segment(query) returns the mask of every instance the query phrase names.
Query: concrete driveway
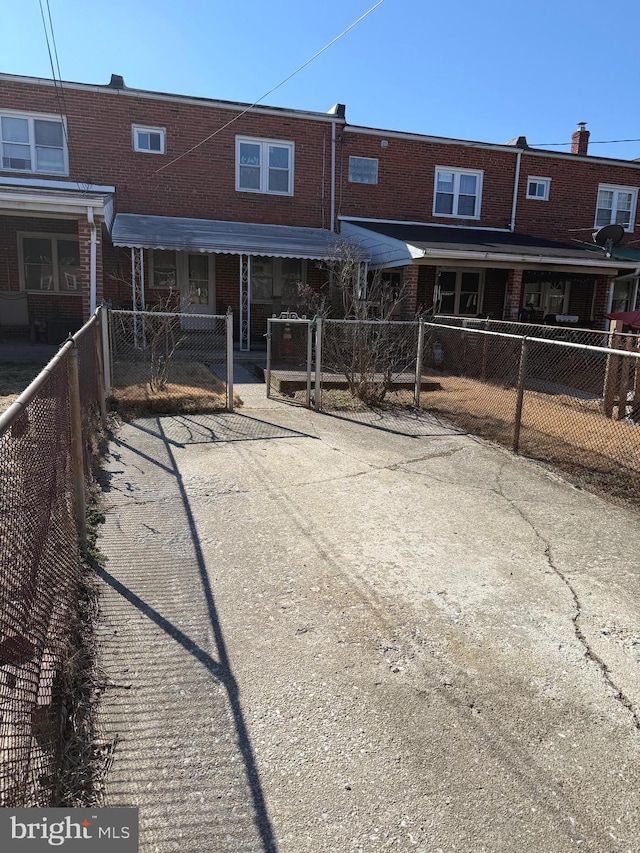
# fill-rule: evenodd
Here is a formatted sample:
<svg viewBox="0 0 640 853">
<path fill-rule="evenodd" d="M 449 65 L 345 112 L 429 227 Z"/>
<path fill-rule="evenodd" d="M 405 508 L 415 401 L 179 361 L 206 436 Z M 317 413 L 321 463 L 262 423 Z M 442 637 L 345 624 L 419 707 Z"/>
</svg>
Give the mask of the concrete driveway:
<svg viewBox="0 0 640 853">
<path fill-rule="evenodd" d="M 101 625 L 102 663 L 111 682 L 100 708 L 103 736 L 119 739 L 107 786 L 107 805 L 140 805 L 142 851 L 363 851 L 605 853 L 640 851 L 640 618 L 639 517 L 570 486 L 541 468 L 426 417 L 380 418 L 375 428 L 280 404 L 260 409 L 264 388 L 243 395 L 254 406 L 230 415 L 144 419 L 120 428 L 106 464 L 103 592 Z"/>
</svg>

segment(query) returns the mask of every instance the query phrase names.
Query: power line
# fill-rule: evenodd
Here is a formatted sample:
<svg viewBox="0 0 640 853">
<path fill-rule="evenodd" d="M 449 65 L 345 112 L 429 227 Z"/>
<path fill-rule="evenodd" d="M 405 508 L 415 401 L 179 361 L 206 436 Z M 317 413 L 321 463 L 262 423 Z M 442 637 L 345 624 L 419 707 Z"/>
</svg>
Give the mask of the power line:
<svg viewBox="0 0 640 853">
<path fill-rule="evenodd" d="M 49 0 L 46 1 L 49 22 L 55 57 L 55 67 L 46 22 L 42 0 L 38 0 L 40 9 L 47 48 L 52 74 L 53 81 L 57 99 L 63 132 L 68 151 L 73 153 L 65 122 L 66 106 L 60 71 L 59 61 Z M 58 76 L 56 79 L 56 66 Z"/>
<path fill-rule="evenodd" d="M 385 1 L 379 0 L 362 15 L 354 21 L 344 30 L 286 77 L 237 115 L 222 126 L 195 145 L 155 171 L 154 174 L 157 174 L 185 157 L 217 135 L 239 119 L 287 82 L 311 63 L 329 48 L 342 38 L 369 15 Z"/>
</svg>

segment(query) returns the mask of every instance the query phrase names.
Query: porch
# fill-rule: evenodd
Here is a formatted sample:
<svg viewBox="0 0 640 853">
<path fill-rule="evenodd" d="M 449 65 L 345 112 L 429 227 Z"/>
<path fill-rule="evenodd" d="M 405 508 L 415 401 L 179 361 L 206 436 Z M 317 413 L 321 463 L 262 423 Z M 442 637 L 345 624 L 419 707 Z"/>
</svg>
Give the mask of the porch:
<svg viewBox="0 0 640 853">
<path fill-rule="evenodd" d="M 322 266 L 334 253 L 336 235 L 325 229 L 170 217 L 117 214 L 112 231 L 112 242 L 116 251 L 128 250 L 128 256 L 114 257 L 108 264 L 106 297 L 111 299 L 117 292 L 120 305 L 128 290 L 129 307 L 138 310 L 157 304 L 181 311 L 210 314 L 224 314 L 230 306 L 236 320 L 234 335 L 243 353 L 263 346 L 267 318 L 284 311 L 297 310 L 301 288 L 319 288 L 323 278 Z"/>
<path fill-rule="evenodd" d="M 65 339 L 70 332 L 75 332 L 95 309 L 102 297 L 102 223 L 110 221 L 113 187 L 99 187 L 71 182 L 0 178 L 0 339 L 27 338 L 34 344 L 56 344 Z"/>
</svg>

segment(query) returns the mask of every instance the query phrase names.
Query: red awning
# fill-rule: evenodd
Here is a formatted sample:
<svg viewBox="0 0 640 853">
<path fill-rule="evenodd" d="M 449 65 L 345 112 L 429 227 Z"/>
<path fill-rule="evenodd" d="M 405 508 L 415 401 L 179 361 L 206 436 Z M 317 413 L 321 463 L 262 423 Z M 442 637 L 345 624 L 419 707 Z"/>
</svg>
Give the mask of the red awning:
<svg viewBox="0 0 640 853">
<path fill-rule="evenodd" d="M 640 329 L 640 310 L 635 311 L 617 312 L 606 314 L 606 318 L 619 321 L 632 328 L 636 329 Z"/>
</svg>

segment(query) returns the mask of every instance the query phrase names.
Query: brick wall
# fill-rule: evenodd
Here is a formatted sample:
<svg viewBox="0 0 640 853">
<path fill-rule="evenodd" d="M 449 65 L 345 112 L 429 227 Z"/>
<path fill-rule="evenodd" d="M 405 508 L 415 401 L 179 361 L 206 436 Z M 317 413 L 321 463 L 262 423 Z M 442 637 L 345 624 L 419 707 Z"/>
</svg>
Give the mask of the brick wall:
<svg viewBox="0 0 640 853">
<path fill-rule="evenodd" d="M 126 95 L 116 90 L 86 90 L 66 87 L 65 98 L 70 144 L 70 178 L 81 181 L 116 186 L 116 210 L 126 212 L 318 227 L 329 227 L 329 193 L 331 124 L 327 120 L 271 114 L 247 114 L 183 159 L 161 172 L 156 171 L 227 123 L 240 109 L 236 107 L 226 109 L 210 105 Z M 235 135 L 294 141 L 294 193 L 292 197 L 235 191 Z M 53 86 L 0 80 L 0 107 L 55 114 L 60 111 Z M 133 152 L 132 124 L 166 127 L 166 155 Z"/>
</svg>

